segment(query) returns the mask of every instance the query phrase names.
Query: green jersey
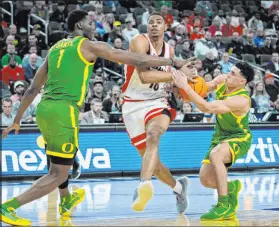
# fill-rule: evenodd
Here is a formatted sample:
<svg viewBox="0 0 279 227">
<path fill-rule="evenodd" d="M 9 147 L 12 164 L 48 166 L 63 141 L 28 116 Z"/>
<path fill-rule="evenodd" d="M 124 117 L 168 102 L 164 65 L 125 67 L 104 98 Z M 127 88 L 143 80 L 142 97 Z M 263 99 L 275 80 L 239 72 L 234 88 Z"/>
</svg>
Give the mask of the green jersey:
<svg viewBox="0 0 279 227">
<path fill-rule="evenodd" d="M 244 114 L 246 115 L 240 116 L 236 116 L 234 113 L 230 112 L 229 113 L 219 114 L 218 113 L 216 117 L 215 132 L 214 136 L 216 136 L 220 138 L 224 138 L 228 139 L 233 138 L 242 138 L 247 140 L 251 136 L 249 126 L 249 113 Z M 217 89 L 216 94 L 216 99 L 219 100 L 225 100 L 232 97 L 237 95 L 239 96 L 243 96 L 250 100 L 249 94 L 248 93 L 245 89 L 241 89 L 235 92 L 228 94 L 224 94 L 226 90 L 226 88 L 225 84 L 223 84 Z"/>
<path fill-rule="evenodd" d="M 81 107 L 84 101 L 85 96 L 88 88 L 89 81 L 93 68 L 94 64 L 87 61 L 83 56 L 81 52 L 81 44 L 86 38 L 79 36 L 72 39 L 65 39 L 61 40 L 51 47 L 48 57 L 48 79 L 46 83 L 45 90 L 42 100 L 63 100 L 68 101 L 79 107 Z"/>
</svg>

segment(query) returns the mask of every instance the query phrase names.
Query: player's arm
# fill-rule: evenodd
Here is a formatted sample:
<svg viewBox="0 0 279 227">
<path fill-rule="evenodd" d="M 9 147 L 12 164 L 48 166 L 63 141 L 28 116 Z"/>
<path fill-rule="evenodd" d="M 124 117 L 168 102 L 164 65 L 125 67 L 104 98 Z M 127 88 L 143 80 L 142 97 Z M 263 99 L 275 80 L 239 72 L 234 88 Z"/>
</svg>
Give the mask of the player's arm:
<svg viewBox="0 0 279 227">
<path fill-rule="evenodd" d="M 177 67 L 181 67 L 182 66 L 184 62 L 179 60 L 175 60 L 161 57 L 156 57 L 150 56 L 146 54 L 132 53 L 127 51 L 116 49 L 114 49 L 109 45 L 103 42 L 90 42 L 89 49 L 90 47 L 90 52 L 95 53 L 93 54 L 97 57 L 101 57 L 114 62 L 122 62 L 120 63 L 126 64 L 133 65 L 139 68 L 159 67 L 160 66 L 172 65 L 172 64 Z"/>
<path fill-rule="evenodd" d="M 48 62 L 47 57 L 46 59 L 36 73 L 32 82 L 28 89 L 26 91 L 21 101 L 18 112 L 15 118 L 14 123 L 19 124 L 22 117 L 24 113 L 28 107 L 33 101 L 39 92 L 42 86 L 46 83 L 47 79 L 48 66 Z"/>
<path fill-rule="evenodd" d="M 156 83 L 164 82 L 168 82 L 172 81 L 172 76 L 171 72 L 164 72 L 156 70 L 154 70 L 146 68 L 141 68 L 137 67 L 136 69 L 138 73 L 140 79 L 143 84 Z M 129 47 L 131 53 L 137 53 L 146 54 L 148 51 L 149 47 L 149 43 L 146 38 L 145 39 L 142 35 L 138 35 L 131 40 Z M 174 57 L 174 53 L 171 53 L 170 56 L 172 58 Z"/>
<path fill-rule="evenodd" d="M 246 110 L 249 105 L 249 100 L 243 96 L 235 96 L 229 99 L 225 100 L 217 100 L 212 102 L 208 102 L 205 100 L 194 91 L 190 86 L 187 81 L 187 79 L 184 75 L 179 72 L 181 71 L 176 71 L 174 72 L 173 73 L 173 78 L 177 86 L 184 90 L 188 95 L 190 99 L 197 107 L 201 111 L 206 113 L 221 114 L 229 112 L 240 111 Z"/>
<path fill-rule="evenodd" d="M 217 89 L 220 84 L 224 83 L 227 78 L 227 75 L 225 74 L 221 74 L 223 75 L 220 75 L 216 77 L 211 81 L 206 83 L 207 84 L 207 88 L 208 92 L 210 92 Z"/>
</svg>

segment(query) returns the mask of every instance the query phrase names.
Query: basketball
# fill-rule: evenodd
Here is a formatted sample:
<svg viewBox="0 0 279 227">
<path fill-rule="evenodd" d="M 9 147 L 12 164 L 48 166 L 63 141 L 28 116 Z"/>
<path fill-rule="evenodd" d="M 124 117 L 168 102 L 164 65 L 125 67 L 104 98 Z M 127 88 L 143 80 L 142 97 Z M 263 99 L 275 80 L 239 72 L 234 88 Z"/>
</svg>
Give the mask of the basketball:
<svg viewBox="0 0 279 227">
<path fill-rule="evenodd" d="M 205 97 L 207 93 L 207 86 L 206 82 L 203 78 L 199 76 L 200 77 L 198 77 L 194 79 L 198 82 L 194 83 L 188 80 L 188 83 L 194 91 L 202 97 Z M 184 101 L 190 101 L 188 94 L 182 89 L 179 89 L 179 92 Z"/>
</svg>

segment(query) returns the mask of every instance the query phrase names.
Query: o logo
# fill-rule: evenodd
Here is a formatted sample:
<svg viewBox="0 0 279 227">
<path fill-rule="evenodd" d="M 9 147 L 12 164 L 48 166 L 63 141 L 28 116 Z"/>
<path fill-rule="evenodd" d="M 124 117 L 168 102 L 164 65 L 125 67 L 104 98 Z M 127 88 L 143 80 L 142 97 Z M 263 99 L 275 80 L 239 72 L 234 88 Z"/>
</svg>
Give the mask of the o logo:
<svg viewBox="0 0 279 227">
<path fill-rule="evenodd" d="M 64 143 L 62 146 L 62 151 L 66 153 L 70 153 L 73 152 L 74 148 L 74 145 L 71 143 Z"/>
</svg>

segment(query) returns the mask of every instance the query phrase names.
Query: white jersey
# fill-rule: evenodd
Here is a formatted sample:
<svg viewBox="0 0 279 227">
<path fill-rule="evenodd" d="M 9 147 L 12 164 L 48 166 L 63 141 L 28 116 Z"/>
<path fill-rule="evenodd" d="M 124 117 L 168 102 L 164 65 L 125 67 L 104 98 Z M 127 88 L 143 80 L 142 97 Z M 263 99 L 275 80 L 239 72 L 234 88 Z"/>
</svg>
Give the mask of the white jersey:
<svg viewBox="0 0 279 227">
<path fill-rule="evenodd" d="M 166 96 L 166 92 L 165 88 L 166 84 L 165 82 L 161 83 L 147 84 L 142 84 L 136 69 L 134 66 L 129 65 L 125 65 L 125 82 L 122 88 L 122 91 L 124 95 L 126 100 L 150 100 L 167 97 Z M 162 55 L 161 53 L 160 57 L 170 58 L 170 52 L 171 46 L 165 42 L 163 42 Z M 149 45 L 149 50 L 147 54 L 154 56 L 158 56 L 158 55 L 149 38 L 147 34 L 142 34 L 146 38 L 148 39 Z M 157 68 L 152 68 L 150 69 L 155 69 L 160 71 L 169 72 L 170 72 L 171 66 L 161 66 Z"/>
</svg>

